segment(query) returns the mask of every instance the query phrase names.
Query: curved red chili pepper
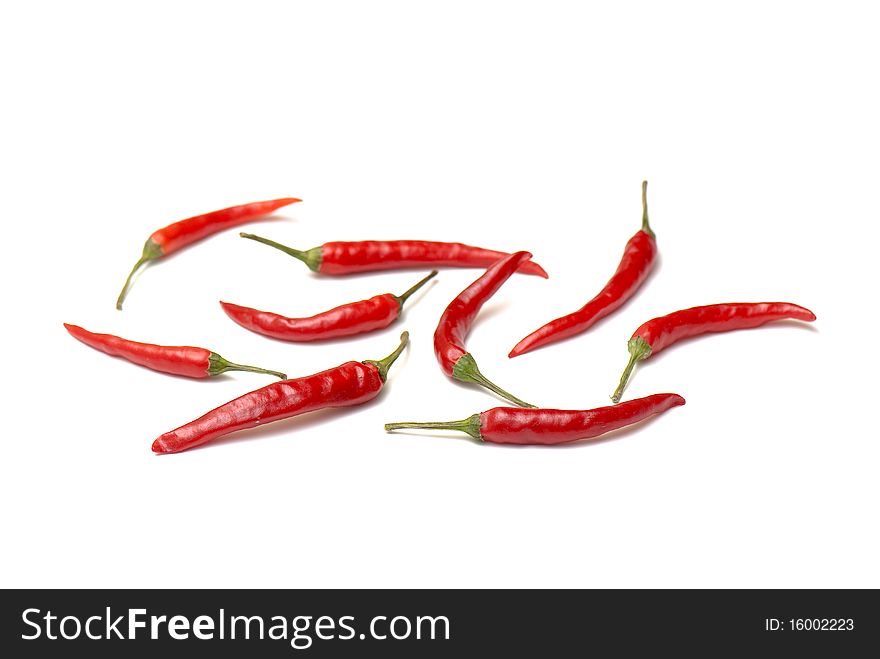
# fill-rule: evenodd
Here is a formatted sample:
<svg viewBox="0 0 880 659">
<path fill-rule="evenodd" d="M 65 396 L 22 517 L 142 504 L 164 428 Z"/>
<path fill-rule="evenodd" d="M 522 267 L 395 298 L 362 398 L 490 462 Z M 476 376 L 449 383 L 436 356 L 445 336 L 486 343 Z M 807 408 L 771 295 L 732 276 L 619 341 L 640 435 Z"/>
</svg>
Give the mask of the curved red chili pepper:
<svg viewBox="0 0 880 659">
<path fill-rule="evenodd" d="M 616 271 L 600 293 L 578 310 L 574 312 L 551 321 L 522 339 L 508 354 L 511 358 L 543 346 L 584 332 L 602 318 L 609 315 L 623 305 L 641 286 L 649 274 L 656 259 L 657 251 L 655 235 L 649 226 L 646 194 L 647 180 L 642 183 L 642 198 L 643 210 L 642 227 L 627 243 L 623 255 Z"/>
<path fill-rule="evenodd" d="M 343 305 L 307 318 L 290 318 L 275 313 L 262 311 L 225 302 L 219 302 L 227 315 L 238 324 L 256 333 L 287 341 L 303 342 L 335 338 L 364 333 L 386 327 L 399 318 L 403 305 L 407 299 L 438 273 L 436 269 L 400 296 L 388 293 L 375 296 L 369 299 Z"/>
<path fill-rule="evenodd" d="M 433 429 L 461 431 L 478 440 L 490 443 L 528 445 L 556 445 L 595 437 L 631 425 L 685 403 L 685 399 L 677 394 L 668 393 L 651 395 L 616 405 L 587 410 L 527 409 L 505 407 L 497 407 L 459 421 L 445 422 L 408 422 L 385 424 L 385 431 L 403 429 Z"/>
<path fill-rule="evenodd" d="M 434 335 L 434 351 L 441 368 L 446 375 L 462 382 L 471 382 L 487 388 L 508 401 L 523 407 L 536 407 L 508 393 L 487 379 L 480 371 L 473 356 L 465 348 L 465 340 L 478 313 L 483 305 L 519 267 L 531 257 L 531 253 L 520 251 L 503 257 L 487 269 L 485 273 L 458 295 L 447 307 L 440 319 Z"/>
<path fill-rule="evenodd" d="M 206 378 L 230 371 L 246 371 L 272 375 L 286 380 L 286 374 L 257 367 L 237 364 L 228 361 L 216 353 L 200 347 L 182 346 L 163 346 L 132 341 L 108 334 L 99 334 L 88 331 L 78 326 L 65 323 L 64 326 L 72 336 L 89 346 L 107 354 L 120 357 L 132 362 L 160 372 L 194 378 Z"/>
<path fill-rule="evenodd" d="M 240 233 L 241 237 L 256 241 L 276 248 L 302 261 L 313 271 L 329 275 L 339 275 L 425 266 L 478 267 L 486 268 L 507 254 L 503 252 L 457 243 L 412 240 L 332 242 L 304 251 L 295 249 L 266 238 L 247 233 Z M 536 263 L 530 261 L 522 264 L 520 269 L 524 273 L 548 278 L 546 271 Z"/>
<path fill-rule="evenodd" d="M 782 302 L 762 302 L 758 303 L 725 303 L 689 308 L 647 321 L 635 331 L 628 343 L 630 358 L 612 398 L 615 403 L 619 401 L 628 383 L 636 363 L 683 339 L 704 334 L 757 327 L 776 320 L 793 319 L 811 322 L 816 319 L 815 314 L 806 308 L 794 304 Z"/>
<path fill-rule="evenodd" d="M 125 282 L 116 303 L 117 309 L 122 309 L 122 305 L 128 293 L 133 276 L 142 266 L 150 261 L 166 256 L 190 244 L 223 230 L 261 218 L 284 206 L 301 201 L 296 198 L 283 198 L 279 199 L 257 202 L 231 207 L 178 221 L 154 232 L 144 245 L 142 255 L 133 268 Z"/>
<path fill-rule="evenodd" d="M 155 453 L 175 453 L 202 445 L 224 435 L 320 409 L 358 405 L 373 399 L 382 389 L 389 369 L 408 343 L 408 332 L 401 334 L 401 343 L 393 353 L 382 360 L 358 362 L 350 361 L 336 367 L 308 376 L 275 383 L 241 396 L 170 432 L 164 433 L 153 442 L 152 449 Z"/>
</svg>

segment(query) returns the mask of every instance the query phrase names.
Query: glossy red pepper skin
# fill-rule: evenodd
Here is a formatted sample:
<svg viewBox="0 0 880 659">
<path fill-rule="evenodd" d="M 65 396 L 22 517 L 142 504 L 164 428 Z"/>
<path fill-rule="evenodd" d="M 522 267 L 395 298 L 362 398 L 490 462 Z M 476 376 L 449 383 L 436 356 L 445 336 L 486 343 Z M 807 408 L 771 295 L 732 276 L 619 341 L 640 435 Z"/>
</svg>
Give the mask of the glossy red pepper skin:
<svg viewBox="0 0 880 659">
<path fill-rule="evenodd" d="M 627 243 L 622 257 L 615 273 L 602 290 L 597 295 L 578 310 L 549 322 L 522 339 L 509 353 L 509 357 L 514 357 L 554 342 L 582 333 L 591 327 L 598 321 L 614 312 L 633 296 L 649 275 L 656 260 L 657 252 L 656 238 L 648 224 L 646 194 L 647 182 L 643 182 L 643 226 Z"/>
<path fill-rule="evenodd" d="M 144 245 L 141 258 L 137 262 L 129 275 L 117 300 L 117 309 L 121 309 L 130 287 L 133 275 L 146 263 L 161 258 L 195 242 L 226 229 L 265 217 L 280 208 L 302 200 L 295 198 L 282 198 L 273 200 L 256 202 L 231 207 L 181 220 L 156 231 L 151 235 Z"/>
<path fill-rule="evenodd" d="M 434 336 L 434 350 L 440 367 L 447 376 L 454 377 L 454 367 L 461 357 L 467 353 L 465 342 L 474 321 L 480 310 L 487 300 L 492 297 L 520 266 L 531 258 L 531 253 L 521 251 L 501 258 L 489 267 L 483 275 L 465 289 L 447 306 L 438 323 Z"/>
<path fill-rule="evenodd" d="M 387 376 L 387 370 L 406 345 L 408 336 L 405 332 L 396 351 L 383 360 L 362 362 L 350 361 L 338 366 L 309 376 L 277 382 L 241 396 L 172 431 L 163 434 L 152 443 L 154 453 L 175 453 L 199 446 L 231 433 L 321 409 L 360 405 L 376 397 L 381 390 Z"/>
<path fill-rule="evenodd" d="M 78 326 L 64 323 L 65 327 L 70 334 L 87 345 L 107 354 L 120 357 L 132 362 L 161 372 L 193 378 L 209 378 L 208 368 L 211 351 L 200 347 L 180 346 L 163 346 L 131 341 L 114 335 L 92 333 Z"/>
<path fill-rule="evenodd" d="M 273 312 L 263 311 L 224 302 L 220 303 L 227 315 L 238 324 L 256 333 L 285 341 L 306 342 L 336 338 L 360 334 L 384 328 L 399 318 L 401 307 L 392 294 L 383 294 L 363 301 L 347 304 L 306 318 L 291 318 Z"/>
<path fill-rule="evenodd" d="M 581 411 L 542 409 L 524 409 L 505 407 L 494 408 L 480 414 L 481 437 L 483 441 L 501 444 L 542 445 L 553 445 L 591 438 L 637 423 L 651 416 L 662 413 L 674 407 L 685 404 L 685 399 L 677 394 L 657 394 L 616 405 Z"/>
<path fill-rule="evenodd" d="M 488 443 L 526 445 L 557 445 L 596 437 L 615 430 L 626 427 L 685 403 L 685 399 L 677 394 L 656 394 L 616 405 L 587 410 L 528 409 L 508 407 L 497 407 L 460 421 L 435 423 L 398 423 L 386 424 L 386 430 L 413 428 L 425 428 L 463 431 L 474 438 Z"/>
<path fill-rule="evenodd" d="M 399 318 L 406 300 L 437 274 L 436 269 L 400 296 L 388 293 L 375 296 L 369 299 L 342 305 L 310 317 L 302 318 L 290 318 L 276 313 L 263 311 L 224 302 L 220 303 L 227 315 L 238 324 L 258 334 L 286 341 L 305 342 L 330 339 L 360 334 L 384 328 L 388 326 Z"/>
<path fill-rule="evenodd" d="M 628 343 L 630 358 L 616 390 L 612 396 L 614 403 L 619 401 L 637 362 L 642 361 L 681 340 L 705 334 L 753 328 L 778 320 L 791 319 L 811 322 L 816 320 L 815 313 L 799 305 L 783 302 L 761 302 L 757 303 L 723 303 L 689 308 L 647 321 L 634 332 Z"/>
<path fill-rule="evenodd" d="M 275 383 L 244 395 L 213 410 L 199 418 L 157 438 L 152 445 L 152 450 L 157 453 L 174 453 L 201 445 L 228 434 L 323 408 L 359 405 L 373 398 L 381 391 L 382 383 L 375 367 L 354 361 L 350 361 L 337 367 L 304 377 Z"/>
<path fill-rule="evenodd" d="M 273 200 L 255 202 L 235 206 L 180 220 L 154 232 L 149 239 L 160 247 L 163 255 L 168 255 L 184 247 L 221 231 L 247 223 L 268 215 L 282 207 L 302 201 L 296 198 L 282 198 Z"/>
<path fill-rule="evenodd" d="M 636 330 L 631 338 L 639 337 L 651 346 L 651 353 L 656 354 L 667 347 L 683 339 L 708 333 L 723 332 L 757 327 L 773 321 L 791 319 L 811 322 L 816 320 L 815 314 L 809 310 L 796 304 L 780 302 L 763 302 L 759 303 L 732 303 L 718 304 L 689 308 L 647 321 Z"/>
<path fill-rule="evenodd" d="M 322 274 L 338 275 L 380 270 L 407 268 L 415 266 L 464 266 L 489 267 L 507 254 L 503 252 L 457 243 L 410 240 L 387 241 L 329 242 L 324 244 L 320 270 Z M 523 273 L 536 275 L 547 278 L 547 273 L 539 264 L 525 260 L 520 267 Z"/>
<path fill-rule="evenodd" d="M 457 243 L 415 240 L 329 242 L 309 250 L 298 250 L 253 234 L 242 233 L 241 236 L 276 248 L 302 261 L 313 271 L 329 275 L 345 275 L 384 270 L 390 270 L 425 266 L 474 267 L 487 268 L 508 253 Z M 520 272 L 548 278 L 546 271 L 537 263 L 529 261 L 520 265 Z"/>
<path fill-rule="evenodd" d="M 434 336 L 434 352 L 442 371 L 448 376 L 464 382 L 472 382 L 485 387 L 515 404 L 525 407 L 534 407 L 500 389 L 481 374 L 472 355 L 466 349 L 465 340 L 478 313 L 484 304 L 512 275 L 524 263 L 531 257 L 530 253 L 521 251 L 503 257 L 490 266 L 483 275 L 460 293 L 448 306 L 439 320 Z"/>
<path fill-rule="evenodd" d="M 229 362 L 218 354 L 204 348 L 187 346 L 164 346 L 133 341 L 109 334 L 94 333 L 75 325 L 65 323 L 64 326 L 73 337 L 93 348 L 110 355 L 120 357 L 134 363 L 160 372 L 192 378 L 205 378 L 235 370 L 255 372 L 269 374 L 284 379 L 286 374 L 256 367 L 240 365 Z"/>
</svg>

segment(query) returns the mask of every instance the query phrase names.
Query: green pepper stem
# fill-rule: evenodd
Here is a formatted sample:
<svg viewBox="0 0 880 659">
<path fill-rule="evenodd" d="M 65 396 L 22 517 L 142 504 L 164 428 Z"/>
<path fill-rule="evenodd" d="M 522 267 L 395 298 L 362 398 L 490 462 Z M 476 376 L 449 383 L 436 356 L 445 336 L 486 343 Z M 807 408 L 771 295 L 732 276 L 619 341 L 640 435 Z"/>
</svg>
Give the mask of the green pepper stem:
<svg viewBox="0 0 880 659">
<path fill-rule="evenodd" d="M 642 196 L 643 214 L 641 230 L 654 239 L 655 235 L 649 224 L 648 216 L 647 193 L 647 187 L 648 183 L 645 179 L 642 184 Z"/>
<path fill-rule="evenodd" d="M 269 239 L 249 233 L 241 232 L 240 237 L 252 240 L 275 248 L 285 253 L 298 259 L 307 265 L 313 271 L 318 271 L 320 267 L 322 256 L 322 247 L 317 247 L 304 251 L 298 250 Z"/>
<path fill-rule="evenodd" d="M 384 425 L 385 431 L 392 431 L 402 429 L 429 429 L 450 430 L 459 431 L 467 434 L 474 439 L 482 441 L 482 437 L 480 431 L 480 414 L 474 414 L 466 419 L 448 422 L 403 422 L 389 423 Z"/>
<path fill-rule="evenodd" d="M 626 367 L 620 379 L 619 385 L 610 398 L 615 403 L 619 402 L 630 379 L 637 362 L 647 359 L 650 355 L 652 350 L 651 346 L 645 340 L 638 336 L 631 338 L 628 344 L 628 349 L 630 353 L 630 357 Z"/>
<path fill-rule="evenodd" d="M 518 406 L 526 408 L 535 408 L 537 407 L 518 398 L 507 392 L 486 378 L 480 371 L 473 356 L 469 353 L 465 353 L 455 364 L 453 368 L 453 377 L 458 380 L 464 382 L 471 382 L 479 385 L 493 392 L 502 398 Z"/>
<path fill-rule="evenodd" d="M 237 364 L 229 361 L 218 354 L 212 352 L 209 356 L 209 364 L 208 373 L 212 376 L 221 374 L 230 371 L 241 371 L 258 373 L 276 376 L 283 380 L 287 379 L 286 373 L 264 369 L 259 367 Z"/>
<path fill-rule="evenodd" d="M 438 274 L 438 270 L 433 270 L 432 272 L 399 296 L 394 296 L 397 301 L 400 304 L 401 308 L 408 298 L 416 292 L 430 280 Z"/>
<path fill-rule="evenodd" d="M 388 371 L 407 345 L 409 340 L 409 333 L 405 330 L 400 337 L 400 343 L 396 349 L 388 356 L 380 360 L 366 360 L 362 363 L 375 366 L 379 371 L 379 375 L 383 383 L 386 381 Z"/>
<path fill-rule="evenodd" d="M 136 263 L 129 274 L 119 295 L 116 304 L 117 310 L 122 310 L 124 302 L 130 288 L 132 280 L 135 274 L 142 266 L 150 261 L 162 257 L 163 253 L 161 246 L 149 238 L 145 244 L 140 258 Z"/>
</svg>

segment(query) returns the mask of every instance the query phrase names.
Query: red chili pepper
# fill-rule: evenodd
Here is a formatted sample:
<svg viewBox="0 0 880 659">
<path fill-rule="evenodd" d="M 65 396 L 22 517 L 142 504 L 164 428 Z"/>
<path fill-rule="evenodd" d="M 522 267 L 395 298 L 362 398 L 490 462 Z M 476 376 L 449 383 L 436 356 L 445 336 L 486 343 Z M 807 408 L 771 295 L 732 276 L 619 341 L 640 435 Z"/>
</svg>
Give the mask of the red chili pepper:
<svg viewBox="0 0 880 659">
<path fill-rule="evenodd" d="M 615 403 L 619 401 L 630 378 L 636 363 L 683 339 L 710 333 L 752 328 L 777 320 L 794 319 L 805 321 L 813 321 L 817 318 L 810 310 L 794 304 L 781 302 L 763 302 L 759 303 L 727 303 L 689 308 L 647 321 L 635 331 L 628 343 L 630 358 L 612 398 Z"/>
<path fill-rule="evenodd" d="M 602 318 L 612 313 L 625 303 L 640 287 L 652 269 L 657 253 L 655 234 L 649 226 L 646 194 L 647 180 L 642 183 L 642 198 L 643 210 L 642 227 L 627 243 L 621 260 L 615 273 L 598 295 L 577 311 L 551 321 L 522 339 L 509 353 L 509 357 L 514 357 L 551 343 L 570 337 L 585 331 Z"/>
<path fill-rule="evenodd" d="M 465 349 L 465 339 L 481 307 L 521 265 L 532 256 L 527 252 L 517 252 L 503 257 L 487 269 L 485 273 L 458 295 L 448 306 L 442 315 L 434 334 L 434 351 L 441 368 L 446 375 L 462 382 L 471 382 L 487 388 L 508 401 L 523 407 L 536 407 L 508 393 L 487 379 L 480 371 L 473 356 Z"/>
<path fill-rule="evenodd" d="M 282 379 L 287 379 L 284 373 L 229 362 L 218 354 L 204 348 L 187 346 L 163 346 L 132 341 L 108 334 L 99 334 L 88 331 L 78 326 L 65 323 L 65 327 L 72 336 L 89 346 L 110 355 L 116 356 L 157 371 L 193 378 L 205 378 L 230 371 L 246 371 L 273 375 Z"/>
<path fill-rule="evenodd" d="M 223 230 L 261 218 L 284 206 L 301 201 L 295 198 L 283 198 L 274 200 L 257 202 L 236 206 L 181 220 L 154 232 L 145 243 L 142 255 L 133 268 L 126 281 L 116 303 L 117 309 L 121 309 L 128 292 L 133 276 L 142 266 L 150 261 L 166 256 L 190 244 Z"/>
<path fill-rule="evenodd" d="M 676 406 L 684 405 L 685 401 L 680 395 L 667 393 L 653 395 L 616 405 L 587 410 L 527 409 L 507 407 L 497 407 L 459 421 L 445 422 L 407 422 L 385 424 L 385 431 L 402 429 L 433 429 L 462 431 L 477 440 L 500 444 L 537 445 L 556 445 L 595 437 L 631 425 Z"/>
<path fill-rule="evenodd" d="M 320 409 L 358 405 L 373 399 L 381 390 L 391 366 L 407 344 L 409 334 L 403 331 L 400 344 L 394 352 L 382 360 L 361 362 L 349 361 L 337 367 L 308 376 L 275 383 L 249 393 L 222 405 L 199 418 L 159 437 L 151 444 L 154 453 L 174 453 L 201 445 L 227 434 Z"/>
<path fill-rule="evenodd" d="M 253 234 L 241 233 L 241 237 L 256 241 L 276 248 L 302 261 L 313 271 L 329 275 L 341 275 L 374 271 L 428 266 L 477 267 L 486 268 L 507 253 L 456 243 L 408 240 L 380 241 L 330 242 L 306 251 L 301 251 Z M 522 265 L 521 272 L 548 278 L 546 271 L 536 263 L 529 261 Z"/>
<path fill-rule="evenodd" d="M 436 269 L 400 296 L 388 293 L 375 296 L 369 299 L 342 305 L 310 317 L 302 318 L 290 318 L 275 313 L 262 311 L 225 302 L 219 302 L 227 315 L 238 324 L 256 333 L 287 341 L 303 342 L 335 338 L 364 333 L 384 328 L 399 318 L 406 300 L 437 274 Z"/>
</svg>

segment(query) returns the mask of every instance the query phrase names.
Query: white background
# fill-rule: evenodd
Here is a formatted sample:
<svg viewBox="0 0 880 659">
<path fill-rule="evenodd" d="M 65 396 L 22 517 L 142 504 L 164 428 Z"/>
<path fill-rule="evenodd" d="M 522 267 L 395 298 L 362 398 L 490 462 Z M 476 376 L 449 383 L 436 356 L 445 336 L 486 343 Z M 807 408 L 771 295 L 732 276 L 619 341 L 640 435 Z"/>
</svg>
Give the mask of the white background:
<svg viewBox="0 0 880 659">
<path fill-rule="evenodd" d="M 871 3 L 737 3 L 724 10 L 704 3 L 503 3 L 85 2 L 6 3 L 0 11 L 3 336 L 0 583 L 6 586 L 228 587 L 447 586 L 484 587 L 878 587 L 877 279 L 878 207 L 878 41 Z M 401 292 L 422 275 L 420 269 L 343 279 L 314 276 L 292 258 L 225 232 L 143 271 L 122 313 L 113 309 L 117 291 L 150 232 L 177 219 L 238 203 L 283 196 L 305 199 L 252 230 L 303 249 L 331 240 L 415 237 L 531 251 L 552 278 L 514 276 L 486 306 L 467 343 L 487 375 L 520 396 L 546 406 L 584 408 L 605 405 L 627 358 L 626 341 L 640 322 L 682 307 L 726 301 L 787 300 L 810 307 L 820 319 L 811 327 L 791 323 L 693 340 L 640 367 L 626 395 L 680 392 L 688 404 L 612 439 L 557 449 L 502 449 L 446 434 L 385 434 L 386 421 L 459 419 L 498 404 L 489 393 L 448 382 L 432 357 L 431 334 L 443 307 L 480 272 L 445 269 L 392 328 L 348 341 L 298 345 L 263 339 L 226 319 L 218 299 L 300 316 L 383 292 Z M 379 399 L 365 407 L 301 417 L 186 453 L 156 457 L 149 451 L 153 438 L 271 380 L 239 373 L 208 382 L 165 376 L 92 351 L 67 335 L 61 322 L 156 343 L 203 345 L 235 360 L 304 375 L 345 362 L 385 356 L 406 327 L 413 339 Z M 662 260 L 654 276 L 630 304 L 586 335 L 509 361 L 511 345 L 543 322 L 579 307 L 603 286 L 640 221 L 640 182 L 645 177 Z"/>
</svg>

